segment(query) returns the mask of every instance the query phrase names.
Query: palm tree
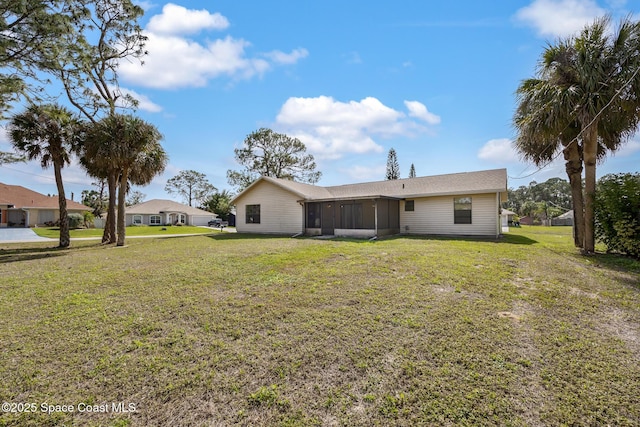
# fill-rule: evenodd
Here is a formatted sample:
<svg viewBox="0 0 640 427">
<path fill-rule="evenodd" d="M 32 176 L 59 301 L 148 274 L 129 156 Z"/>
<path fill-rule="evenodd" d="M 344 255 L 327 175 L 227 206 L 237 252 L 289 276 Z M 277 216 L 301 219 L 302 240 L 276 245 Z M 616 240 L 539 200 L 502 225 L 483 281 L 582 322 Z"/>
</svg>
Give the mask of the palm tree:
<svg viewBox="0 0 640 427">
<path fill-rule="evenodd" d="M 84 141 L 81 162 L 90 174 L 99 178 L 106 178 L 109 189 L 109 202 L 107 220 L 103 237 L 103 243 L 112 243 L 116 242 L 119 247 L 125 244 L 125 220 L 126 194 L 129 188 L 129 182 L 139 185 L 146 185 L 158 174 L 163 171 L 167 161 L 167 156 L 159 142 L 162 137 L 158 130 L 152 125 L 134 116 L 114 114 L 103 119 L 90 128 Z"/>
<path fill-rule="evenodd" d="M 582 185 L 582 147 L 575 121 L 571 116 L 571 110 L 567 103 L 568 98 L 564 92 L 543 79 L 527 79 L 518 87 L 517 94 L 519 103 L 514 118 L 514 124 L 518 133 L 514 142 L 516 149 L 521 155 L 524 160 L 531 161 L 537 166 L 545 165 L 554 160 L 561 146 L 565 160 L 565 169 L 571 186 L 574 217 L 574 245 L 582 249 L 584 240 L 584 211 Z"/>
<path fill-rule="evenodd" d="M 104 244 L 116 243 L 116 206 L 117 190 L 118 170 L 113 165 L 111 159 L 111 155 L 114 150 L 114 146 L 117 142 L 113 138 L 109 129 L 104 120 L 102 121 L 89 124 L 87 131 L 80 150 L 80 162 L 89 175 L 107 181 L 108 196 L 107 215 L 103 233 L 102 242 Z"/>
<path fill-rule="evenodd" d="M 159 142 L 163 138 L 155 126 L 139 118 L 129 115 L 115 115 L 108 118 L 117 134 L 119 143 L 115 150 L 113 160 L 119 171 L 118 200 L 117 227 L 117 245 L 122 247 L 125 243 L 125 218 L 126 196 L 130 177 L 135 178 L 135 183 L 140 185 L 150 182 L 153 177 L 164 170 L 167 157 Z"/>
<path fill-rule="evenodd" d="M 134 116 L 115 114 L 107 117 L 98 122 L 88 133 L 85 143 L 81 162 L 90 173 L 97 177 L 107 179 L 109 190 L 109 203 L 107 221 L 103 238 L 104 243 L 116 243 L 124 246 L 125 230 L 125 201 L 130 179 L 136 184 L 141 185 L 147 184 L 157 174 L 163 170 L 166 163 L 166 154 L 158 142 L 162 137 L 155 127 Z"/>
<path fill-rule="evenodd" d="M 565 154 L 571 158 L 571 168 L 576 172 L 576 155 L 582 154 L 585 172 L 584 227 L 583 252 L 593 254 L 595 245 L 594 222 L 594 202 L 596 186 L 596 163 L 605 158 L 608 151 L 615 151 L 636 131 L 639 118 L 640 101 L 638 97 L 640 90 L 640 23 L 631 21 L 630 18 L 623 19 L 618 29 L 611 36 L 608 31 L 610 21 L 608 17 L 597 20 L 581 32 L 579 36 L 560 41 L 557 45 L 548 47 L 543 54 L 539 74 L 545 82 L 549 95 L 556 91 L 555 102 L 552 96 L 541 102 L 532 105 L 534 120 L 543 121 L 533 126 L 552 131 L 546 135 L 547 144 L 539 146 L 549 150 L 557 148 L 556 142 L 565 140 Z M 574 133 L 578 133 L 572 138 L 562 132 Z M 582 146 L 574 146 L 579 140 Z M 521 89 L 527 90 L 524 83 Z"/>
<path fill-rule="evenodd" d="M 39 159 L 42 167 L 47 168 L 53 164 L 55 180 L 57 185 L 60 217 L 60 230 L 59 247 L 67 248 L 70 244 L 69 226 L 65 193 L 61 171 L 64 166 L 70 163 L 70 153 L 74 151 L 81 137 L 81 122 L 66 108 L 56 105 L 32 105 L 24 112 L 16 115 L 11 119 L 8 128 L 9 137 L 14 147 L 19 151 L 25 153 L 29 160 Z"/>
</svg>

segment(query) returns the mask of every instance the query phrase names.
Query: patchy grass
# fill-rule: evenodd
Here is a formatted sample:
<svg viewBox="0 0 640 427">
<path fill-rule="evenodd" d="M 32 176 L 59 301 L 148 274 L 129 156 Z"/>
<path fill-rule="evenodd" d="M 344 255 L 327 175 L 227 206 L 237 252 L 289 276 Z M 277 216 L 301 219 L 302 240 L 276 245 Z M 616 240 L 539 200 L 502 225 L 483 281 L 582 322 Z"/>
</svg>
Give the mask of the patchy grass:
<svg viewBox="0 0 640 427">
<path fill-rule="evenodd" d="M 219 230 L 194 226 L 130 226 L 126 228 L 126 236 L 157 236 L 177 234 L 202 234 L 211 233 Z M 70 238 L 77 238 L 102 237 L 103 233 L 103 229 L 93 228 L 88 229 L 74 229 L 70 230 Z M 35 233 L 42 237 L 59 239 L 59 228 L 55 227 L 49 228 L 31 228 Z"/>
<path fill-rule="evenodd" d="M 7 245 L 0 252 L 0 397 L 7 402 L 75 406 L 75 412 L 0 413 L 0 425 L 301 425 L 513 425 L 638 425 L 640 418 L 640 288 L 640 262 L 602 254 L 585 259 L 572 248 L 569 228 L 516 228 L 501 241 L 399 237 L 376 241 L 296 239 L 216 233 L 208 236 L 129 240 L 127 248 L 103 247 L 93 242 L 78 242 L 71 250 L 52 249 L 43 244 Z M 108 405 L 109 412 L 78 412 L 78 405 Z M 127 408 L 133 403 L 136 412 L 113 412 L 113 401 Z"/>
</svg>

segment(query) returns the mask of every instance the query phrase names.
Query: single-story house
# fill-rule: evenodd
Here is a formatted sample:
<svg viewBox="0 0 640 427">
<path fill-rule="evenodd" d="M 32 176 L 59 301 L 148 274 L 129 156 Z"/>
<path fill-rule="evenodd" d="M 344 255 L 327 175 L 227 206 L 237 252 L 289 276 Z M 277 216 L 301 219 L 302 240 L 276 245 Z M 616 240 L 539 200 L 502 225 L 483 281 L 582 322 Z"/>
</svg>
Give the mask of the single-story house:
<svg viewBox="0 0 640 427">
<path fill-rule="evenodd" d="M 503 232 L 508 232 L 509 230 L 509 226 L 513 225 L 513 219 L 517 214 L 514 212 L 503 208 L 500 213 L 501 217 L 502 227 Z"/>
<path fill-rule="evenodd" d="M 170 200 L 154 199 L 125 208 L 125 220 L 127 226 L 134 225 L 171 225 L 178 224 L 202 226 L 206 226 L 208 222 L 216 218 L 216 214 L 176 202 Z"/>
<path fill-rule="evenodd" d="M 570 210 L 554 218 L 552 218 L 551 223 L 552 226 L 573 226 L 574 224 L 574 210 Z"/>
<path fill-rule="evenodd" d="M 501 233 L 500 204 L 507 199 L 507 178 L 506 169 L 491 170 L 325 187 L 262 176 L 232 200 L 236 208 L 236 230 L 241 233 L 328 235 L 369 238 L 377 236 L 406 234 L 480 236 L 498 237 Z"/>
<path fill-rule="evenodd" d="M 0 183 L 0 227 L 28 227 L 43 226 L 47 223 L 54 223 L 60 219 L 58 195 L 51 196 L 42 194 L 18 185 L 11 185 Z M 67 209 L 68 213 L 76 213 L 81 214 L 91 209 L 80 203 L 67 199 Z"/>
</svg>

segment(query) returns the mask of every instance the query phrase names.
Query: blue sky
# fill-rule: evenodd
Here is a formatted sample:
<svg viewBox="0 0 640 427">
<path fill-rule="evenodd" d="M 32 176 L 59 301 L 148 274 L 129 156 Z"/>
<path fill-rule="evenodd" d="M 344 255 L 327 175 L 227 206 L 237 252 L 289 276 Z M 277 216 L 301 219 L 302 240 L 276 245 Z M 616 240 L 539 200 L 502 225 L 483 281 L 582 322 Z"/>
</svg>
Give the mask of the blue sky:
<svg viewBox="0 0 640 427">
<path fill-rule="evenodd" d="M 225 0 L 215 2 L 190 0 L 181 2 L 140 2 L 146 12 L 141 23 L 149 38 L 144 67 L 135 62 L 121 63 L 119 85 L 141 100 L 137 115 L 156 125 L 164 136 L 163 145 L 171 158 L 167 170 L 147 187 L 137 188 L 150 198 L 177 198 L 164 192 L 165 182 L 181 170 L 193 169 L 204 173 L 218 189 L 231 189 L 226 180 L 227 169 L 239 169 L 232 152 L 253 131 L 264 126 L 300 139 L 313 154 L 323 175 L 319 185 L 334 185 L 384 179 L 387 152 L 393 147 L 397 151 L 402 177 L 407 177 L 412 162 L 419 176 L 507 167 L 510 188 L 558 176 L 566 179 L 562 158 L 531 176 L 538 169 L 520 161 L 510 145 L 515 133 L 510 121 L 517 102 L 514 93 L 522 79 L 533 77 L 538 59 L 547 43 L 576 32 L 599 16 L 611 14 L 615 20 L 630 13 L 639 16 L 640 0 L 560 0 L 427 2 L 422 0 L 351 2 L 328 0 L 317 2 L 282 0 L 276 2 Z M 0 182 L 23 185 L 46 194 L 56 192 L 52 170 L 42 170 L 38 162 L 0 166 Z M 637 172 L 640 161 L 640 134 L 599 167 L 599 176 L 613 172 Z M 78 200 L 81 190 L 90 188 L 90 180 L 75 162 L 64 171 L 66 190 Z M 5 134 L 0 132 L 0 151 L 11 150 Z"/>
</svg>

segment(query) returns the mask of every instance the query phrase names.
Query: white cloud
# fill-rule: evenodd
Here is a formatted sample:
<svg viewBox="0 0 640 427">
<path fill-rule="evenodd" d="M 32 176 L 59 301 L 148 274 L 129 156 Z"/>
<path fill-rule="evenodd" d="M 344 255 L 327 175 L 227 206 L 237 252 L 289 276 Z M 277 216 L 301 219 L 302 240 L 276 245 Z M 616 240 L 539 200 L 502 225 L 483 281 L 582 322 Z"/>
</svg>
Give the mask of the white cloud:
<svg viewBox="0 0 640 427">
<path fill-rule="evenodd" d="M 285 53 L 277 50 L 270 52 L 264 54 L 264 56 L 270 59 L 277 64 L 287 64 L 285 65 L 295 64 L 300 59 L 304 58 L 308 56 L 308 51 L 303 48 L 294 49 L 291 53 Z"/>
<path fill-rule="evenodd" d="M 206 46 L 184 38 L 162 36 L 150 33 L 146 46 L 150 53 L 146 56 L 144 66 L 129 61 L 121 64 L 120 68 L 123 78 L 129 82 L 148 87 L 161 88 L 200 87 L 205 86 L 209 79 L 225 75 L 240 78 L 248 78 L 262 74 L 271 67 L 267 60 L 246 58 L 244 50 L 250 44 L 242 39 L 235 39 L 229 36 L 209 42 Z"/>
<path fill-rule="evenodd" d="M 519 157 L 513 146 L 511 139 L 502 138 L 504 139 L 497 139 L 489 140 L 478 152 L 478 157 L 479 159 L 501 164 L 510 163 L 514 163 L 519 161 Z"/>
<path fill-rule="evenodd" d="M 124 81 L 141 86 L 166 89 L 174 89 L 184 87 L 201 87 L 206 85 L 209 80 L 225 76 L 234 79 L 246 79 L 262 75 L 276 65 L 291 65 L 308 55 L 308 51 L 302 47 L 287 53 L 277 50 L 256 55 L 252 58 L 247 56 L 246 49 L 252 44 L 247 41 L 229 36 L 213 40 L 201 41 L 184 36 L 188 34 L 195 34 L 204 30 L 225 29 L 228 25 L 227 19 L 218 14 L 212 14 L 205 10 L 191 10 L 171 4 L 167 4 L 160 15 L 153 16 L 144 32 L 148 39 L 144 48 L 149 52 L 143 59 L 145 65 L 132 61 L 122 61 L 119 70 Z"/>
<path fill-rule="evenodd" d="M 409 111 L 409 116 L 417 118 L 422 120 L 432 125 L 439 124 L 441 120 L 440 117 L 428 111 L 425 105 L 417 101 L 404 101 L 405 105 Z"/>
<path fill-rule="evenodd" d="M 572 35 L 582 30 L 584 26 L 590 23 L 596 18 L 605 15 L 606 11 L 598 6 L 594 0 L 534 0 L 530 5 L 519 9 L 515 16 L 516 19 L 536 29 L 540 36 L 549 37 L 564 37 Z"/>
<path fill-rule="evenodd" d="M 160 105 L 154 103 L 146 96 L 129 89 L 123 88 L 119 88 L 119 91 L 124 95 L 129 95 L 138 101 L 138 106 L 136 107 L 140 110 L 154 113 L 163 111 Z"/>
<path fill-rule="evenodd" d="M 147 25 L 146 29 L 150 32 L 157 34 L 173 35 L 182 34 L 195 34 L 203 30 L 223 30 L 229 27 L 229 22 L 226 17 L 218 13 L 211 14 L 210 12 L 204 9 L 200 10 L 190 10 L 178 5 L 167 3 L 162 10 L 162 14 L 153 16 Z"/>
<path fill-rule="evenodd" d="M 289 98 L 282 107 L 276 119 L 277 128 L 281 128 L 288 134 L 296 137 L 304 143 L 310 151 L 320 158 L 339 158 L 348 153 L 382 152 L 383 148 L 373 139 L 397 136 L 411 136 L 427 130 L 423 125 L 407 118 L 406 114 L 386 106 L 377 99 L 370 97 L 357 101 L 341 102 L 327 96 L 321 96 L 314 98 Z"/>
</svg>

